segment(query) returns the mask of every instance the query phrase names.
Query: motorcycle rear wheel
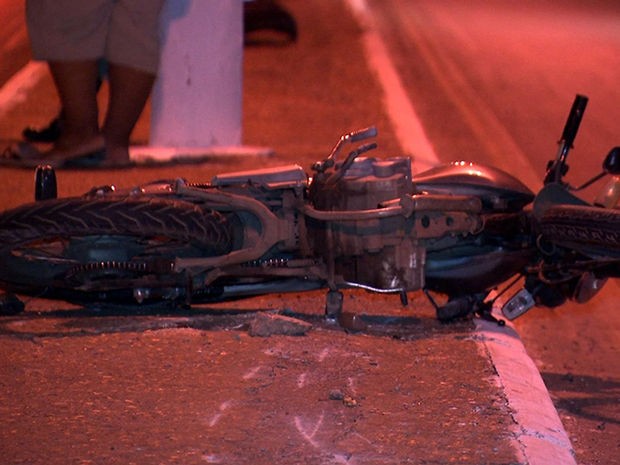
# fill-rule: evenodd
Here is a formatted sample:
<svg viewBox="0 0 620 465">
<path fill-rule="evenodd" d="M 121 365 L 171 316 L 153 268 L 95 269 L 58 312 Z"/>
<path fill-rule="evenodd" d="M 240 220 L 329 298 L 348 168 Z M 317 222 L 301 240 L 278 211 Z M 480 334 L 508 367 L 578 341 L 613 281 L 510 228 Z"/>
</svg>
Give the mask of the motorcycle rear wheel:
<svg viewBox="0 0 620 465">
<path fill-rule="evenodd" d="M 135 299 L 137 288 L 144 290 L 144 295 L 172 296 L 186 278 L 173 271 L 174 257 L 199 256 L 215 256 L 228 253 L 233 245 L 233 228 L 229 221 L 216 211 L 202 209 L 193 204 L 175 198 L 124 197 L 90 199 L 80 198 L 58 199 L 33 203 L 0 214 L 0 286 L 10 291 L 25 294 L 64 298 L 70 301 L 99 301 Z"/>
<path fill-rule="evenodd" d="M 607 209 L 599 207 L 576 205 L 560 205 L 547 209 L 540 222 L 541 230 L 545 239 L 560 245 L 567 244 L 576 244 L 591 247 L 595 247 L 603 252 L 608 252 L 611 257 L 620 257 L 620 209 Z"/>
</svg>

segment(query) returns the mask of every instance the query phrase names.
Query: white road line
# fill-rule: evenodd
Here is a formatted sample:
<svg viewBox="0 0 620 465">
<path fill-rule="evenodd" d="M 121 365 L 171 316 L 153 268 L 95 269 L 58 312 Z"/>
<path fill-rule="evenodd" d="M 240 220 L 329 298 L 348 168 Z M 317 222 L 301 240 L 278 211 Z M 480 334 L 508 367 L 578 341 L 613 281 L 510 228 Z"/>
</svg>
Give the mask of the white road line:
<svg viewBox="0 0 620 465">
<path fill-rule="evenodd" d="M 385 45 L 376 28 L 372 17 L 364 0 L 346 0 L 363 29 L 363 43 L 366 51 L 368 63 L 376 74 L 384 93 L 386 109 L 394 127 L 395 132 L 404 153 L 413 157 L 415 171 L 420 172 L 439 164 L 440 162 L 422 126 L 420 119 L 409 98 Z"/>
<path fill-rule="evenodd" d="M 513 173 L 519 173 L 520 180 L 535 192 L 542 187 L 540 172 L 530 161 L 505 125 L 500 121 L 493 110 L 464 76 L 462 70 L 443 52 L 434 43 L 419 32 L 414 16 L 406 15 L 405 22 L 408 26 L 406 30 L 411 41 L 415 43 L 424 64 L 432 74 L 434 81 L 438 83 L 450 100 L 458 110 L 464 123 L 469 127 L 490 158 L 489 163 L 499 167 L 504 167 L 508 163 Z M 449 17 L 442 20 L 449 21 Z M 461 40 L 458 36 L 454 40 Z"/>
<path fill-rule="evenodd" d="M 0 89 L 0 119 L 4 118 L 15 108 L 26 101 L 32 89 L 38 85 L 41 80 L 45 77 L 48 71 L 47 66 L 44 62 L 37 62 L 31 61 L 25 66 L 11 77 Z"/>
</svg>

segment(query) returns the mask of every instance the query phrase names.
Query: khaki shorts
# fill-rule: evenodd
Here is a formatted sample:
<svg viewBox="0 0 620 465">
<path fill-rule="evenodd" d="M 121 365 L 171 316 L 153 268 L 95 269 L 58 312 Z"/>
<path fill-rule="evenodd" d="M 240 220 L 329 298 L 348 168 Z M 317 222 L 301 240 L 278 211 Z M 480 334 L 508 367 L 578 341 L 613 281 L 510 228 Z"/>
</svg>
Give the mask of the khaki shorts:
<svg viewBox="0 0 620 465">
<path fill-rule="evenodd" d="M 159 14 L 164 0 L 26 0 L 27 22 L 33 56 L 36 60 L 55 61 L 70 61 L 93 60 L 103 58 L 113 63 L 127 66 L 155 74 L 159 64 Z"/>
</svg>

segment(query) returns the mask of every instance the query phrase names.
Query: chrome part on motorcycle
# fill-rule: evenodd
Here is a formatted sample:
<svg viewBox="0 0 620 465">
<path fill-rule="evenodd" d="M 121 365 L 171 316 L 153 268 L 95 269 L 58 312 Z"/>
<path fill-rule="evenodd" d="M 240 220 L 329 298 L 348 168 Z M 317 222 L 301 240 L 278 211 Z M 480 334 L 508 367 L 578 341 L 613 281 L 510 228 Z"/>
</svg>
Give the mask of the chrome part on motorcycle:
<svg viewBox="0 0 620 465">
<path fill-rule="evenodd" d="M 248 184 L 249 185 L 258 185 L 263 186 L 269 189 L 273 189 L 296 186 L 307 182 L 307 176 L 303 168 L 298 165 L 288 165 L 282 167 L 253 170 L 223 174 L 218 175 L 212 178 L 211 185 L 215 187 L 223 187 Z"/>
<path fill-rule="evenodd" d="M 312 166 L 312 170 L 318 173 L 322 173 L 328 169 L 333 168 L 335 165 L 337 160 L 337 156 L 346 144 L 360 141 L 374 137 L 377 135 L 377 129 L 373 126 L 367 128 L 355 131 L 342 135 L 339 140 L 335 145 L 326 159 L 322 161 L 315 162 Z"/>
<path fill-rule="evenodd" d="M 485 210 L 504 211 L 518 211 L 534 200 L 535 194 L 520 181 L 511 175 L 497 168 L 471 162 L 459 161 L 429 169 L 415 176 L 414 181 L 416 188 L 420 191 L 431 194 L 442 194 L 471 196 L 480 199 Z"/>
<path fill-rule="evenodd" d="M 605 208 L 615 208 L 619 207 L 620 195 L 620 176 L 614 175 L 608 182 L 605 186 L 597 196 L 594 202 L 595 205 Z"/>
<path fill-rule="evenodd" d="M 513 320 L 522 315 L 536 305 L 536 303 L 531 293 L 526 289 L 521 289 L 512 296 L 501 308 L 502 314 L 509 320 Z"/>
</svg>

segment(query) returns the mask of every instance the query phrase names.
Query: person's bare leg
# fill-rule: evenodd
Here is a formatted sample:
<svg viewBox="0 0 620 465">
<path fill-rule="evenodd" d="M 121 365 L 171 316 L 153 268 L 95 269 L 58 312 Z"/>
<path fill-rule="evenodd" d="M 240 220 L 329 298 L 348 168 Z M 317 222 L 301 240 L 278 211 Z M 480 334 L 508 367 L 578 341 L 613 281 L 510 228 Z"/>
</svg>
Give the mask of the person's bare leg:
<svg viewBox="0 0 620 465">
<path fill-rule="evenodd" d="M 110 95 L 108 109 L 103 129 L 106 145 L 106 158 L 111 163 L 129 161 L 129 146 L 131 133 L 142 111 L 149 96 L 155 79 L 154 75 L 144 71 L 122 65 L 109 63 L 109 71 Z"/>
<path fill-rule="evenodd" d="M 46 154 L 46 158 L 55 159 L 64 159 L 98 150 L 104 147 L 103 137 L 99 131 L 98 120 L 97 91 L 98 67 L 96 60 L 86 61 L 49 62 L 49 66 L 61 101 L 63 114 L 63 131 L 51 150 Z"/>
</svg>

